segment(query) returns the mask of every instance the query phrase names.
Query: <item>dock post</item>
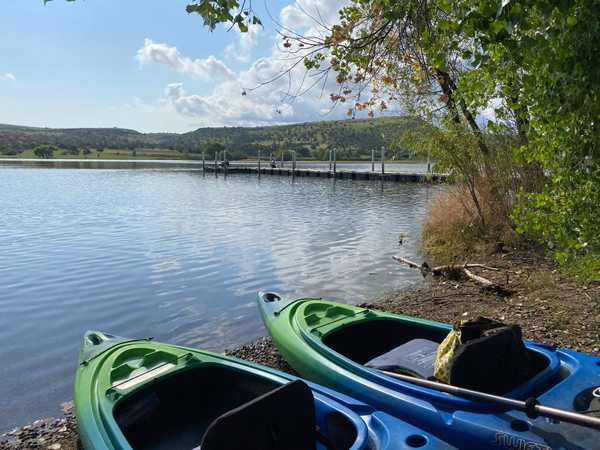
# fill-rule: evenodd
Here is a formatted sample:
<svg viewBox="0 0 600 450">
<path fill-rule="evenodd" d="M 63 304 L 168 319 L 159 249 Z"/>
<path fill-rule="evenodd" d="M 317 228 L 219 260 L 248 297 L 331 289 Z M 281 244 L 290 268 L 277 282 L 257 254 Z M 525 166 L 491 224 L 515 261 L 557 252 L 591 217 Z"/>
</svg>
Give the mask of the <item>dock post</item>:
<svg viewBox="0 0 600 450">
<path fill-rule="evenodd" d="M 337 168 L 337 160 L 336 149 L 333 149 L 333 171 L 334 177 L 335 179 Z"/>
<path fill-rule="evenodd" d="M 215 176 L 216 178 L 218 175 L 218 152 L 215 152 L 214 168 Z"/>
<path fill-rule="evenodd" d="M 382 146 L 381 149 L 381 174 L 384 175 L 385 173 L 385 146 Z"/>
<path fill-rule="evenodd" d="M 431 172 L 431 166 L 430 153 L 430 149 L 428 149 L 427 160 L 427 174 L 430 174 Z"/>
<path fill-rule="evenodd" d="M 203 173 L 204 173 L 206 169 L 205 164 L 205 153 L 203 150 L 202 155 L 202 167 Z"/>
<path fill-rule="evenodd" d="M 333 150 L 329 149 L 329 169 L 330 173 L 332 169 L 332 151 Z"/>
<path fill-rule="evenodd" d="M 371 172 L 375 172 L 375 149 L 372 149 L 371 154 Z"/>
<path fill-rule="evenodd" d="M 261 174 L 261 151 L 262 150 L 258 149 L 258 174 L 259 178 Z"/>
<path fill-rule="evenodd" d="M 281 163 L 280 168 L 283 169 L 284 167 L 284 152 L 282 149 L 281 156 Z"/>
<path fill-rule="evenodd" d="M 294 150 L 292 154 L 293 158 L 292 169 L 295 173 L 296 169 L 296 153 Z"/>
</svg>

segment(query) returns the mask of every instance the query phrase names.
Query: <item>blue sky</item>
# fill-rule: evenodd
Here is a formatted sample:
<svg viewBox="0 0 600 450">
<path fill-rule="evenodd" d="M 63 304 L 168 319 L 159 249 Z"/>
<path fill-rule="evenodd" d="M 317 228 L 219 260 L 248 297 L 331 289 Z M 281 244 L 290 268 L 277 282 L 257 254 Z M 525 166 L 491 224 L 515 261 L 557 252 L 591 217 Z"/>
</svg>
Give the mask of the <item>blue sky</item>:
<svg viewBox="0 0 600 450">
<path fill-rule="evenodd" d="M 267 18 L 264 2 L 255 2 L 255 8 L 265 21 L 265 27 L 256 29 L 247 35 L 221 28 L 212 33 L 203 27 L 201 18 L 185 13 L 186 0 L 78 0 L 73 3 L 55 0 L 44 6 L 42 0 L 3 0 L 0 22 L 0 123 L 55 127 L 124 127 L 147 131 L 186 131 L 202 126 L 256 125 L 326 119 L 341 117 L 343 112 L 328 113 L 329 100 L 316 94 L 306 96 L 293 102 L 283 101 L 284 84 L 276 84 L 242 97 L 241 90 L 278 73 L 283 63 L 277 51 L 274 24 Z M 276 19 L 298 31 L 310 30 L 311 24 L 303 11 L 318 12 L 332 22 L 343 0 L 298 0 L 268 1 L 268 9 Z"/>
</svg>

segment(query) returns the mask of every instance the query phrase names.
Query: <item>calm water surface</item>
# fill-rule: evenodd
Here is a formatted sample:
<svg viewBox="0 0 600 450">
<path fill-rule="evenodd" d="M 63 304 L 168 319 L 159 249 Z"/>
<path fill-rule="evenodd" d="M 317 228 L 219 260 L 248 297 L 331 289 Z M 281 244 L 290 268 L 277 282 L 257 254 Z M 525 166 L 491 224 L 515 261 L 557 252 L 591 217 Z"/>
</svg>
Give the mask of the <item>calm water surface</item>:
<svg viewBox="0 0 600 450">
<path fill-rule="evenodd" d="M 0 432 L 43 415 L 58 415 L 60 403 L 72 399 L 72 385 L 81 334 L 90 328 L 130 337 L 143 337 L 220 351 L 265 334 L 254 303 L 257 290 L 266 289 L 293 295 L 321 296 L 355 303 L 369 300 L 386 290 L 418 281 L 419 275 L 399 268 L 390 258 L 398 252 L 408 256 L 415 255 L 422 217 L 433 188 L 415 184 L 385 184 L 345 180 L 240 176 L 219 177 L 174 167 L 147 169 L 58 169 L 0 165 L 0 361 Z M 408 242 L 399 248 L 398 233 L 409 234 Z"/>
</svg>

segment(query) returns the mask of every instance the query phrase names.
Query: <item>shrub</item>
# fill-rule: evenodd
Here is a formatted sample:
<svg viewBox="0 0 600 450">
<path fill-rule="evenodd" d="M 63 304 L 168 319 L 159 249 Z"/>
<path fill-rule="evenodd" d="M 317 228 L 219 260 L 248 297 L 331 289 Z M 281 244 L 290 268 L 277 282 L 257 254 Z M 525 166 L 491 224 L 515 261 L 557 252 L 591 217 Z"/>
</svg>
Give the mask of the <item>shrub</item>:
<svg viewBox="0 0 600 450">
<path fill-rule="evenodd" d="M 480 253 L 487 250 L 499 242 L 506 244 L 514 244 L 518 242 L 519 238 L 512 226 L 509 216 L 510 206 L 498 202 L 491 186 L 479 180 L 476 192 L 482 212 L 487 221 L 484 227 L 481 223 L 479 213 L 470 201 L 471 195 L 468 187 L 463 184 L 456 184 L 437 194 L 431 202 L 429 206 L 422 233 L 424 251 L 438 263 L 450 263 L 462 260 L 472 254 Z"/>
</svg>

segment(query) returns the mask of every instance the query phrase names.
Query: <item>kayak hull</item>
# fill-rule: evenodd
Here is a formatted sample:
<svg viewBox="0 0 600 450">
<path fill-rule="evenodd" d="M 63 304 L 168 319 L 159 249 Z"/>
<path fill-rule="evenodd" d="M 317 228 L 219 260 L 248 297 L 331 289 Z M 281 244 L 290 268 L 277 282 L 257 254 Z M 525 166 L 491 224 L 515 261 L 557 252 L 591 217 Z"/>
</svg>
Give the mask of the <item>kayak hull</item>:
<svg viewBox="0 0 600 450">
<path fill-rule="evenodd" d="M 144 448 L 192 449 L 199 445 L 205 427 L 217 415 L 239 405 L 241 396 L 251 398 L 255 391 L 260 393 L 297 379 L 296 377 L 241 360 L 203 351 L 145 340 L 129 340 L 97 332 L 88 332 L 84 337 L 75 383 L 75 409 L 84 448 L 90 450 L 125 450 Z M 414 444 L 424 449 L 455 449 L 434 436 L 354 399 L 308 382 L 313 394 L 318 427 L 325 434 L 333 428 L 346 434 L 346 442 L 340 446 L 353 450 L 372 449 L 392 450 L 414 448 Z M 155 412 L 158 394 L 175 406 L 172 410 Z M 249 380 L 239 392 L 233 387 L 239 379 Z M 196 414 L 187 424 L 184 410 Z M 164 438 L 165 442 L 157 446 L 156 441 Z M 320 444 L 316 444 L 319 450 L 324 449 Z M 329 422 L 334 416 L 336 424 Z M 208 399 L 218 399 L 213 404 Z"/>
<path fill-rule="evenodd" d="M 465 399 L 399 380 L 358 363 L 346 355 L 368 351 L 370 334 L 368 326 L 362 326 L 362 345 L 368 349 L 355 352 L 344 348 L 345 355 L 331 348 L 325 342 L 334 342 L 331 336 L 342 335 L 358 324 L 380 324 L 384 321 L 410 327 L 420 327 L 419 333 L 442 339 L 451 329 L 450 325 L 315 299 L 288 299 L 274 293 L 259 293 L 258 303 L 261 316 L 275 344 L 286 360 L 301 376 L 349 395 L 403 420 L 429 431 L 445 441 L 460 448 L 478 450 L 489 448 L 574 449 L 598 449 L 600 445 L 600 431 L 565 423 L 555 423 L 545 418 L 530 419 L 523 413 L 500 406 Z M 542 404 L 573 411 L 576 396 L 600 385 L 600 359 L 589 355 L 526 341 L 527 348 L 543 363 L 544 369 L 528 382 L 506 395 L 513 398 L 537 397 Z M 393 333 L 387 331 L 389 339 L 393 338 Z"/>
</svg>

